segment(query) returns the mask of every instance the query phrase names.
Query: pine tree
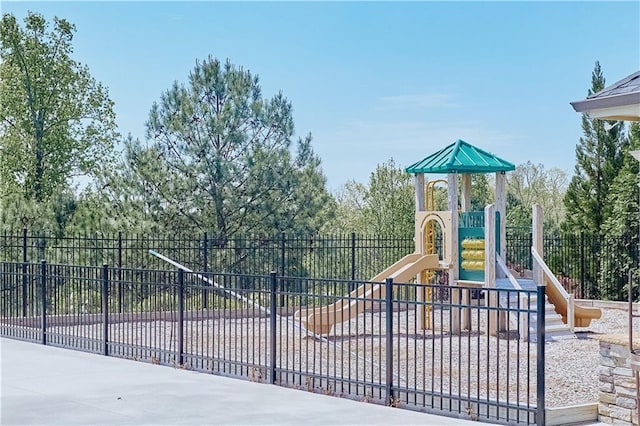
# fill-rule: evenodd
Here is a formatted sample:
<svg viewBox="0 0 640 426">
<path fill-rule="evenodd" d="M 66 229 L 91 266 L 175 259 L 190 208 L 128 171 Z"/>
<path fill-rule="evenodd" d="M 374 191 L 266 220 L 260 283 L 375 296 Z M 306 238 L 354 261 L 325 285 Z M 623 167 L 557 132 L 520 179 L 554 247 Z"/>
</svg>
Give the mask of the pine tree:
<svg viewBox="0 0 640 426">
<path fill-rule="evenodd" d="M 624 155 L 623 165 L 611 186 L 606 202 L 611 208 L 611 215 L 604 221 L 603 228 L 607 249 L 601 257 L 600 280 L 602 284 L 601 292 L 602 298 L 616 300 L 625 300 L 627 295 L 628 270 L 634 271 L 637 277 L 638 269 L 639 206 L 638 169 L 638 161 L 630 155 Z M 640 150 L 640 123 L 633 123 L 630 127 L 627 142 L 629 150 Z"/>
<path fill-rule="evenodd" d="M 105 178 L 103 184 L 117 215 L 144 230 L 198 234 L 206 231 L 218 238 L 221 247 L 238 235 L 274 235 L 281 232 L 313 234 L 319 231 L 335 210 L 332 197 L 327 191 L 319 157 L 311 149 L 311 135 L 298 139 L 294 157 L 292 148 L 294 126 L 291 103 L 280 92 L 270 99 L 262 95 L 258 77 L 239 66 L 210 57 L 202 61 L 197 61 L 186 83 L 175 82 L 152 107 L 147 124 L 147 140 L 143 142 L 129 138 L 124 141 L 125 149 L 121 164 L 113 174 Z"/>
<path fill-rule="evenodd" d="M 625 151 L 624 126 L 622 122 L 592 119 L 586 114 L 582 115 L 582 126 L 584 134 L 577 145 L 575 173 L 568 187 L 564 200 L 566 211 L 565 229 L 570 231 L 579 232 L 598 233 L 611 212 L 611 208 L 606 202 L 610 187 L 623 164 L 623 152 Z M 596 62 L 592 77 L 592 84 L 588 94 L 596 93 L 605 87 L 605 81 L 599 62 Z"/>
</svg>

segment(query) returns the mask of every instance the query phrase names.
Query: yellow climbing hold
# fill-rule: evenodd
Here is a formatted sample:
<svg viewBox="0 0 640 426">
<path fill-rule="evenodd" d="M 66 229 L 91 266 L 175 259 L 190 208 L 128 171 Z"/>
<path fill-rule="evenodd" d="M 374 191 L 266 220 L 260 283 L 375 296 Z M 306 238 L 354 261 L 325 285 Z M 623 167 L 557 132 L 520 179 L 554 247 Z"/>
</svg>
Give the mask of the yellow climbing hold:
<svg viewBox="0 0 640 426">
<path fill-rule="evenodd" d="M 461 263 L 461 267 L 466 270 L 484 270 L 484 261 L 474 260 L 463 260 Z"/>
<path fill-rule="evenodd" d="M 464 239 L 461 244 L 464 249 L 477 249 L 484 250 L 484 239 Z"/>
<path fill-rule="evenodd" d="M 484 260 L 485 254 L 484 250 L 463 250 L 461 254 L 461 257 L 465 260 Z"/>
</svg>

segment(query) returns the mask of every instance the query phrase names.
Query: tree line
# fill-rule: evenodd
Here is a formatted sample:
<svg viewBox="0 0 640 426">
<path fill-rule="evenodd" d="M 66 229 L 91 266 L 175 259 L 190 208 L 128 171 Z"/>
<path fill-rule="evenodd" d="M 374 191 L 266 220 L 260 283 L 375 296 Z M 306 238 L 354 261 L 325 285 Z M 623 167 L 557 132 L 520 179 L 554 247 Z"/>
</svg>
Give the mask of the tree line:
<svg viewBox="0 0 640 426">
<path fill-rule="evenodd" d="M 414 192 L 412 178 L 391 158 L 373 169 L 367 182 L 349 181 L 334 195 L 327 189 L 320 157 L 314 152 L 312 134 L 294 138 L 293 106 L 282 92 L 269 96 L 263 95 L 258 76 L 240 65 L 211 56 L 197 60 L 181 81 L 170 82 L 150 107 L 143 139 L 119 134 L 108 89 L 92 77 L 88 66 L 73 59 L 74 24 L 57 17 L 48 22 L 41 14 L 30 12 L 21 24 L 12 14 L 3 14 L 0 31 L 0 226 L 3 230 L 34 229 L 59 237 L 94 231 L 108 233 L 198 235 L 208 232 L 222 248 L 238 237 L 287 234 L 301 236 L 351 233 L 405 237 L 413 235 Z M 525 229 L 531 225 L 531 203 L 540 203 L 544 207 L 547 232 L 600 234 L 628 242 L 612 255 L 620 262 L 608 262 L 621 277 L 638 262 L 629 248 L 638 244 L 638 164 L 626 152 L 640 147 L 640 127 L 619 122 L 595 120 L 582 116 L 583 137 L 577 142 L 575 174 L 569 179 L 564 171 L 527 162 L 508 175 L 507 224 Z M 491 175 L 477 175 L 473 177 L 473 208 L 480 209 L 494 198 Z M 595 93 L 606 86 L 600 65 L 596 62 L 588 94 Z M 436 204 L 445 207 L 446 197 L 444 187 L 436 191 Z"/>
</svg>

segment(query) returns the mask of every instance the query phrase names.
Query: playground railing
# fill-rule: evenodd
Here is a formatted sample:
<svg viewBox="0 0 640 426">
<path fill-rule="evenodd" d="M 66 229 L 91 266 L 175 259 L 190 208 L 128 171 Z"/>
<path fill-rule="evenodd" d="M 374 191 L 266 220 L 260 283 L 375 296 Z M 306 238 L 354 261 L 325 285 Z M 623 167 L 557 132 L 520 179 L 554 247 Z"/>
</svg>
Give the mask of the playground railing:
<svg viewBox="0 0 640 426">
<path fill-rule="evenodd" d="M 522 288 L 518 282 L 510 271 L 506 264 L 500 255 L 496 253 L 496 264 L 501 274 L 507 278 L 513 287 L 514 289 L 521 290 Z"/>
<path fill-rule="evenodd" d="M 272 272 L 263 274 L 218 273 L 177 269 L 151 269 L 33 263 L 0 263 L 0 336 L 33 342 L 241 378 L 434 413 L 504 424 L 541 424 L 544 420 L 544 315 L 532 315 L 540 307 L 533 301 L 536 291 L 505 289 L 485 289 L 483 299 L 464 298 L 463 292 L 473 292 L 476 287 L 450 287 L 446 285 L 381 282 L 284 276 Z M 330 332 L 318 335 L 304 328 L 294 313 L 303 308 L 321 313 L 318 321 L 331 320 Z M 520 317 L 516 325 L 508 324 L 494 336 L 488 333 L 490 323 L 502 314 Z M 537 340 L 522 339 L 536 317 Z M 351 293 L 353 287 L 368 286 L 370 293 Z M 503 298 L 515 301 L 504 306 L 490 302 Z M 461 331 L 454 330 L 453 323 L 464 324 Z"/>
</svg>

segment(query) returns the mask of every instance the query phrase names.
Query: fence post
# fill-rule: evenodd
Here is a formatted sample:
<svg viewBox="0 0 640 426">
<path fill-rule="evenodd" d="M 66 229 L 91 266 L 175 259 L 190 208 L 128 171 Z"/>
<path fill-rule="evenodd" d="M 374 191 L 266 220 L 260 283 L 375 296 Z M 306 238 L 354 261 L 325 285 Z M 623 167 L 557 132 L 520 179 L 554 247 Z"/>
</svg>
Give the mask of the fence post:
<svg viewBox="0 0 640 426">
<path fill-rule="evenodd" d="M 205 277 L 207 277 L 208 267 L 208 237 L 207 232 L 204 232 L 203 239 L 203 272 Z M 206 287 L 208 284 L 207 282 L 203 282 L 202 296 L 203 300 L 203 309 L 208 309 L 208 292 Z"/>
<path fill-rule="evenodd" d="M 46 303 L 46 288 L 47 272 L 47 268 L 46 261 L 42 259 L 41 264 L 41 317 L 42 337 L 41 342 L 43 345 L 47 345 L 46 336 L 46 330 L 47 326 L 46 317 L 47 310 Z"/>
<path fill-rule="evenodd" d="M 276 296 L 277 290 L 277 279 L 276 272 L 272 271 L 270 274 L 270 289 L 269 293 L 270 299 L 270 335 L 269 339 L 270 351 L 270 363 L 269 384 L 275 384 L 276 366 L 276 340 L 277 336 L 276 329 L 276 324 L 277 309 L 276 304 L 277 300 Z"/>
<path fill-rule="evenodd" d="M 23 262 L 27 262 L 28 261 L 27 256 L 27 249 L 28 243 L 27 245 L 28 236 L 27 238 L 28 233 L 27 228 L 23 226 L 22 244 L 22 248 L 23 254 L 22 259 L 23 257 Z"/>
<path fill-rule="evenodd" d="M 546 335 L 545 330 L 545 291 L 546 287 L 543 285 L 537 285 L 537 311 L 536 345 L 537 350 L 536 363 L 537 376 L 536 389 L 537 402 L 536 413 L 536 425 L 543 426 L 545 422 L 545 339 Z"/>
<path fill-rule="evenodd" d="M 178 365 L 182 366 L 184 362 L 184 338 L 183 334 L 184 326 L 184 271 L 181 267 L 178 271 L 178 328 L 177 332 L 178 356 Z"/>
<path fill-rule="evenodd" d="M 281 273 L 281 277 L 284 277 L 287 275 L 285 270 L 286 266 L 286 235 L 284 231 L 281 234 L 281 263 L 280 267 Z M 282 278 L 280 283 L 280 287 L 281 295 L 280 293 L 279 307 L 283 307 L 285 303 L 284 296 L 285 287 L 285 282 L 284 278 Z"/>
<path fill-rule="evenodd" d="M 590 298 L 591 294 L 586 297 L 585 292 L 585 251 L 584 247 L 585 241 L 585 236 L 584 231 L 581 231 L 580 236 L 580 282 L 581 298 Z"/>
<path fill-rule="evenodd" d="M 102 270 L 102 301 L 103 323 L 103 355 L 108 356 L 109 354 L 108 348 L 109 336 L 109 310 L 108 306 L 109 290 L 108 291 L 109 283 L 109 268 L 107 264 L 104 264 Z"/>
<path fill-rule="evenodd" d="M 385 283 L 385 305 L 386 327 L 386 400 L 388 405 L 393 405 L 394 401 L 393 390 L 393 278 L 386 278 Z"/>
<path fill-rule="evenodd" d="M 118 233 L 118 260 L 117 258 L 118 266 L 118 297 L 117 301 L 118 305 L 118 313 L 122 313 L 123 295 L 122 272 L 122 233 L 120 230 Z"/>
<path fill-rule="evenodd" d="M 27 316 L 27 261 L 28 263 L 27 254 L 27 228 L 23 226 L 23 243 L 22 247 L 23 251 L 22 256 L 22 309 L 23 318 Z"/>
<path fill-rule="evenodd" d="M 533 232 L 529 232 L 529 238 L 527 252 L 528 260 L 526 269 L 532 270 L 533 268 L 533 258 L 531 250 L 531 247 L 533 247 Z"/>
<path fill-rule="evenodd" d="M 352 281 L 349 286 L 350 290 L 350 292 L 354 291 L 356 287 L 355 281 L 356 277 L 356 267 L 355 262 L 356 258 L 355 247 L 355 236 L 356 238 L 355 232 L 352 232 L 351 235 L 351 281 Z"/>
</svg>

